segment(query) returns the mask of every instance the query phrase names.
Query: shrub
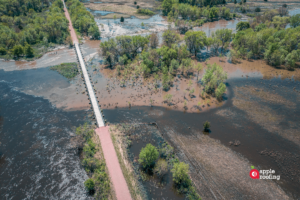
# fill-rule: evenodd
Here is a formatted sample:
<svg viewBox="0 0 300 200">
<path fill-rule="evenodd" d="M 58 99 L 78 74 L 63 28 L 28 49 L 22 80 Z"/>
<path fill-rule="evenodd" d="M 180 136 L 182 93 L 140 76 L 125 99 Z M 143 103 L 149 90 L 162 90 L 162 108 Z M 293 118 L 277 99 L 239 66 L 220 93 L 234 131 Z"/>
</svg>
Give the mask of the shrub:
<svg viewBox="0 0 300 200">
<path fill-rule="evenodd" d="M 0 53 L 1 55 L 5 55 L 7 51 L 6 50 L 5 48 L 1 47 L 0 48 Z"/>
<path fill-rule="evenodd" d="M 173 175 L 173 181 L 179 186 L 183 186 L 184 188 L 188 188 L 191 184 L 188 173 L 189 173 L 189 165 L 184 163 L 185 162 L 181 162 L 179 163 L 175 163 L 172 170 L 171 171 Z"/>
<path fill-rule="evenodd" d="M 226 90 L 226 85 L 224 83 L 220 83 L 217 89 L 216 90 L 216 97 L 219 99 L 221 99 L 223 94 Z"/>
<path fill-rule="evenodd" d="M 124 22 L 124 17 L 122 16 L 121 15 L 120 22 Z"/>
<path fill-rule="evenodd" d="M 163 159 L 159 159 L 155 166 L 154 171 L 158 176 L 163 177 L 168 171 L 168 162 L 167 164 L 166 160 Z"/>
<path fill-rule="evenodd" d="M 256 7 L 255 10 L 255 12 L 261 12 L 261 11 L 260 7 Z"/>
<path fill-rule="evenodd" d="M 134 2 L 135 6 L 137 3 L 135 0 Z"/>
<path fill-rule="evenodd" d="M 94 173 L 94 172 L 98 167 L 99 169 L 100 164 L 99 160 L 98 160 L 94 158 L 86 158 L 82 160 L 82 164 L 86 172 L 87 171 L 89 173 Z"/>
<path fill-rule="evenodd" d="M 203 125 L 204 131 L 208 131 L 210 127 L 210 122 L 206 121 L 206 123 L 205 121 Z"/>
<path fill-rule="evenodd" d="M 142 149 L 139 155 L 139 160 L 138 160 L 141 165 L 145 168 L 147 168 L 152 167 L 154 163 L 157 159 L 159 155 L 158 151 L 157 151 L 156 147 L 151 144 L 147 144 L 145 148 L 142 148 Z"/>
<path fill-rule="evenodd" d="M 93 194 L 95 189 L 95 184 L 93 179 L 89 178 L 90 179 L 87 179 L 84 183 L 86 190 L 90 193 L 88 194 Z"/>
<path fill-rule="evenodd" d="M 138 8 L 138 13 L 141 14 L 150 15 L 154 15 L 155 13 L 148 9 L 144 9 Z M 137 7 L 139 7 L 138 5 Z"/>
<path fill-rule="evenodd" d="M 165 142 L 162 146 L 162 148 L 160 150 L 161 157 L 168 159 L 172 156 L 174 152 L 174 148 L 166 143 Z"/>
<path fill-rule="evenodd" d="M 287 4 L 283 4 L 282 7 L 287 8 Z"/>
<path fill-rule="evenodd" d="M 141 6 L 137 5 L 137 9 L 141 8 L 139 7 Z"/>
</svg>

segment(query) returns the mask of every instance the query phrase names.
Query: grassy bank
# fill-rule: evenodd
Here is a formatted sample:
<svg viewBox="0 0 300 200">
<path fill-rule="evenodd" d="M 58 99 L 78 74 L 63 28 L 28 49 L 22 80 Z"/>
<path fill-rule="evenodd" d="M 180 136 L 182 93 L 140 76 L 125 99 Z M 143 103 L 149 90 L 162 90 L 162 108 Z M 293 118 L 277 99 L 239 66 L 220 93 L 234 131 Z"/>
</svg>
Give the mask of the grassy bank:
<svg viewBox="0 0 300 200">
<path fill-rule="evenodd" d="M 49 69 L 57 71 L 60 74 L 69 79 L 71 79 L 78 75 L 79 73 L 78 68 L 78 64 L 76 63 L 62 63 L 62 64 L 54 66 L 53 66 Z"/>
<path fill-rule="evenodd" d="M 82 165 L 87 173 L 89 177 L 84 184 L 89 195 L 93 196 L 97 199 L 116 199 L 112 187 L 109 177 L 108 172 L 103 154 L 102 149 L 99 138 L 94 131 L 94 127 L 86 123 L 76 129 L 76 135 L 75 142 L 78 149 L 81 154 L 82 160 Z"/>
</svg>

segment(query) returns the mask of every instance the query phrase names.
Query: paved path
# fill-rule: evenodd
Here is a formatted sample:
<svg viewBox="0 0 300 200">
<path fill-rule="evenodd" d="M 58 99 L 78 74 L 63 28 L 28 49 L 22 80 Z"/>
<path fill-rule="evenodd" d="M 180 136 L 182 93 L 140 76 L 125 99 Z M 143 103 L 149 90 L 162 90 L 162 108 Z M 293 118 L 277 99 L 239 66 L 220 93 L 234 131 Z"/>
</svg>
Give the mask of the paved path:
<svg viewBox="0 0 300 200">
<path fill-rule="evenodd" d="M 75 46 L 76 51 L 80 64 L 88 92 L 92 105 L 95 115 L 97 123 L 99 128 L 95 130 L 100 139 L 102 149 L 108 170 L 114 189 L 116 196 L 118 200 L 130 200 L 132 199 L 126 182 L 121 169 L 116 152 L 115 151 L 114 146 L 111 139 L 108 126 L 105 127 L 105 124 L 101 115 L 97 100 L 95 96 L 93 88 L 91 84 L 81 52 L 79 47 L 78 40 L 70 19 L 70 16 L 66 7 L 64 3 L 65 16 L 69 21 L 69 27 L 72 39 Z"/>
<path fill-rule="evenodd" d="M 101 127 L 97 129 L 96 130 L 97 135 L 99 136 L 103 152 L 106 162 L 107 167 L 111 178 L 116 196 L 118 200 L 131 200 L 131 196 L 127 186 L 127 184 L 124 177 L 116 154 L 109 131 L 109 127 L 107 126 L 105 127 Z"/>
</svg>

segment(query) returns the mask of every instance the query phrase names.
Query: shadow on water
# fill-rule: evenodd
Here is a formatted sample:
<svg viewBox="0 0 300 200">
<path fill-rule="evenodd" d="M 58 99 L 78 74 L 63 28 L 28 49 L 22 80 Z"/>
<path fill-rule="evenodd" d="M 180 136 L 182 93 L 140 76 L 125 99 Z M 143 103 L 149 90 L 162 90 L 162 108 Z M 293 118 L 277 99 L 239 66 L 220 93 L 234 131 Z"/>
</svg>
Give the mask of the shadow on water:
<svg viewBox="0 0 300 200">
<path fill-rule="evenodd" d="M 88 199 L 83 183 L 87 179 L 87 175 L 80 165 L 80 161 L 75 150 L 70 144 L 70 139 L 73 134 L 73 127 L 83 123 L 84 111 L 65 112 L 54 107 L 49 101 L 42 98 L 24 94 L 16 90 L 13 85 L 9 82 L 1 80 L 0 83 L 0 112 L 2 128 L 0 132 L 0 199 Z"/>
<path fill-rule="evenodd" d="M 106 117 L 110 123 L 122 123 L 126 122 L 133 123 L 147 123 L 152 121 L 156 121 L 163 136 L 166 131 L 172 130 L 178 134 L 187 135 L 191 135 L 193 130 L 202 135 L 202 124 L 206 121 L 211 122 L 211 129 L 210 137 L 220 140 L 222 144 L 241 154 L 245 157 L 254 165 L 260 169 L 274 169 L 278 175 L 281 175 L 280 181 L 276 181 L 286 192 L 296 198 L 300 197 L 299 185 L 300 183 L 299 171 L 300 167 L 300 147 L 293 142 L 284 138 L 276 133 L 268 132 L 263 126 L 252 121 L 245 112 L 233 106 L 233 101 L 230 95 L 229 100 L 223 107 L 214 109 L 203 113 L 186 113 L 159 107 L 143 107 L 121 108 L 104 111 Z M 228 88 L 229 94 L 233 94 L 234 87 L 241 87 L 247 85 L 264 88 L 269 91 L 273 89 L 272 87 L 278 85 L 279 87 L 276 92 L 286 97 L 291 101 L 298 102 L 299 99 L 296 93 L 292 93 L 293 89 L 300 90 L 299 82 L 295 82 L 288 80 L 273 79 L 269 80 L 262 80 L 257 78 L 249 79 L 232 79 L 228 80 L 230 86 Z M 287 125 L 287 122 L 294 123 L 298 123 L 298 118 L 300 115 L 300 103 L 297 104 L 296 108 L 290 109 L 280 105 L 269 103 L 265 103 L 273 110 L 281 113 L 282 121 L 278 126 L 282 128 Z M 261 154 L 265 149 L 278 152 L 282 156 L 279 160 L 275 157 Z M 217 114 L 217 112 L 226 109 L 236 114 L 235 117 L 224 117 Z M 229 142 L 238 140 L 242 143 L 238 147 L 234 146 L 229 146 Z M 170 142 L 170 139 L 164 138 Z"/>
</svg>

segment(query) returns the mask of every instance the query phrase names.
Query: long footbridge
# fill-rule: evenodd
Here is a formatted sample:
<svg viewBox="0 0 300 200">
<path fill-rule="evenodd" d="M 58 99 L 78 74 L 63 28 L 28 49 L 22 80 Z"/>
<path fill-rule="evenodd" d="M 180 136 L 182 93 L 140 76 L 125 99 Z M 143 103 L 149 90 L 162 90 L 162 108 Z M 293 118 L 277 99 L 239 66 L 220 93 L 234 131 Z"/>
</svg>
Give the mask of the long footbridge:
<svg viewBox="0 0 300 200">
<path fill-rule="evenodd" d="M 64 4 L 65 17 L 69 20 L 69 26 L 70 32 L 79 64 L 80 66 L 82 77 L 85 83 L 86 88 L 89 98 L 95 117 L 98 128 L 95 131 L 99 137 L 101 144 L 102 149 L 108 170 L 111 182 L 112 182 L 114 192 L 118 200 L 130 200 L 132 199 L 126 182 L 120 166 L 120 165 L 113 143 L 110 135 L 109 126 L 106 126 L 101 111 L 100 106 L 96 97 L 93 85 L 91 84 L 90 77 L 86 68 L 86 64 L 81 51 L 77 36 L 74 29 L 72 24 L 71 19 L 66 6 L 64 0 L 62 0 Z"/>
</svg>

